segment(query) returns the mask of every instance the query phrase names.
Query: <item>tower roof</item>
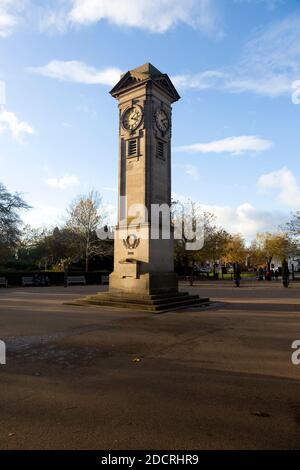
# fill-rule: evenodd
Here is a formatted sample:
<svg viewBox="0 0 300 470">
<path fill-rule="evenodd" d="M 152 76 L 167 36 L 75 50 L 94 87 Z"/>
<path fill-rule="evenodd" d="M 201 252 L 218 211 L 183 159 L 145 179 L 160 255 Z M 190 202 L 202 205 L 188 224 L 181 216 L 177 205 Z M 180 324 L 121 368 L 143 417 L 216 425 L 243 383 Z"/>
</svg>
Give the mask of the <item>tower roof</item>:
<svg viewBox="0 0 300 470">
<path fill-rule="evenodd" d="M 146 76 L 150 78 L 151 77 L 160 76 L 158 75 L 163 75 L 159 70 L 150 63 L 146 63 L 141 66 L 131 70 L 132 71 L 128 71 L 133 75 L 138 74 L 143 74 L 146 78 Z"/>
<path fill-rule="evenodd" d="M 121 93 L 126 90 L 128 90 L 137 86 L 142 83 L 151 81 L 161 88 L 171 97 L 174 102 L 180 99 L 179 95 L 173 84 L 167 74 L 162 73 L 154 66 L 150 63 L 145 63 L 143 65 L 131 70 L 126 73 L 122 75 L 120 80 L 113 88 L 110 92 L 113 97 L 117 97 Z"/>
</svg>

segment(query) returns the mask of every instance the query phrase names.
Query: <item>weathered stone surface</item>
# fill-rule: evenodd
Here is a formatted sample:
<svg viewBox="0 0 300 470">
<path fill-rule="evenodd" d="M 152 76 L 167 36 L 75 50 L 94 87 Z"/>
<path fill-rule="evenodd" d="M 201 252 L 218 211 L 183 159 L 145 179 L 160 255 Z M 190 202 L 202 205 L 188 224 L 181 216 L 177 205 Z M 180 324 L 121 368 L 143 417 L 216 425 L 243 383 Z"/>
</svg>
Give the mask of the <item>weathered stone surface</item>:
<svg viewBox="0 0 300 470">
<path fill-rule="evenodd" d="M 97 304 L 160 311 L 201 302 L 199 297 L 178 293 L 178 280 L 174 270 L 174 239 L 169 208 L 171 204 L 171 157 L 172 103 L 176 102 L 180 97 L 169 77 L 148 63 L 125 73 L 111 91 L 111 95 L 119 101 L 119 140 L 118 221 L 115 231 L 114 256 L 114 270 L 109 279 L 109 293 L 87 298 L 82 302 Z M 168 213 L 161 217 L 154 217 L 153 205 L 164 205 Z M 157 229 L 156 236 L 152 232 Z M 159 295 L 155 299 L 152 294 Z M 162 235 L 162 224 L 164 231 Z"/>
<path fill-rule="evenodd" d="M 170 216 L 167 223 L 170 229 L 170 237 L 166 239 L 152 239 L 151 230 L 157 222 L 151 218 L 151 209 L 153 204 L 165 204 L 170 208 L 171 200 L 171 104 L 180 98 L 168 76 L 162 73 L 151 64 L 146 64 L 126 73 L 110 93 L 119 101 L 120 120 L 119 133 L 119 198 L 126 196 L 127 207 L 123 208 L 119 199 L 118 222 L 115 233 L 114 272 L 110 275 L 109 288 L 110 293 L 122 292 L 133 293 L 169 292 L 178 290 L 177 276 L 174 272 L 173 257 L 173 234 L 171 230 Z M 141 212 L 136 212 L 137 204 L 141 207 Z M 139 216 L 138 223 L 132 223 Z"/>
</svg>

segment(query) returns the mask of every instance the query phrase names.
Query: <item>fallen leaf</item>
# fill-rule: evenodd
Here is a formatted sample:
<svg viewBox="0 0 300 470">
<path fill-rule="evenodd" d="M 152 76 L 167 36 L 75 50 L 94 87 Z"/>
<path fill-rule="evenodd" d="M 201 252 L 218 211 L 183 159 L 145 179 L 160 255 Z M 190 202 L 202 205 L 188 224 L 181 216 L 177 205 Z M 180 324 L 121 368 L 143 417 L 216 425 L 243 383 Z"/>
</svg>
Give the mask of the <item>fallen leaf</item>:
<svg viewBox="0 0 300 470">
<path fill-rule="evenodd" d="M 137 357 L 135 357 L 134 359 L 133 357 L 133 362 L 137 363 L 141 362 L 141 359 Z"/>
<path fill-rule="evenodd" d="M 250 413 L 253 415 L 258 417 L 269 418 L 270 416 L 270 414 L 265 412 L 258 411 L 256 412 Z"/>
</svg>

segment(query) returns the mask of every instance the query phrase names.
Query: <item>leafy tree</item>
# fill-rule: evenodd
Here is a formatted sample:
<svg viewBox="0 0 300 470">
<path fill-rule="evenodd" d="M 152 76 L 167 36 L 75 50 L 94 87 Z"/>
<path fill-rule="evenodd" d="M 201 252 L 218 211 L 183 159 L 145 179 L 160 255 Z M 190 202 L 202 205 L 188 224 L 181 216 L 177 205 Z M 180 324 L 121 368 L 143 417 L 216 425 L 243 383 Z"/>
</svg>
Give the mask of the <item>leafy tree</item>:
<svg viewBox="0 0 300 470">
<path fill-rule="evenodd" d="M 40 229 L 33 229 L 32 227 L 26 226 L 20 244 L 18 251 L 18 260 L 25 262 L 31 266 L 35 266 L 40 269 L 50 269 L 63 270 L 64 263 L 70 263 L 70 261 L 78 261 L 78 256 L 76 242 L 76 235 L 68 228 L 61 228 L 55 227 L 54 230 Z"/>
<path fill-rule="evenodd" d="M 297 245 L 290 237 L 287 233 L 280 233 L 274 234 L 267 232 L 263 233 L 258 233 L 255 240 L 253 241 L 251 246 L 251 250 L 253 261 L 257 264 L 266 263 L 269 271 L 270 270 L 272 261 L 275 256 L 281 259 L 288 257 L 292 254 L 296 253 L 298 249 Z"/>
<path fill-rule="evenodd" d="M 222 259 L 225 264 L 232 264 L 235 262 L 242 264 L 244 264 L 246 259 L 247 254 L 247 250 L 245 244 L 245 242 L 242 236 L 238 234 L 230 236 L 226 244 L 225 240 L 224 254 L 222 255 Z"/>
<path fill-rule="evenodd" d="M 206 234 L 205 242 L 203 251 L 202 256 L 205 256 L 207 260 L 212 263 L 215 270 L 216 263 L 220 261 L 227 253 L 228 245 L 232 238 L 230 234 L 225 230 L 221 228 L 215 227 L 217 226 L 213 226 L 209 228 Z"/>
<path fill-rule="evenodd" d="M 45 228 L 34 228 L 29 225 L 25 225 L 22 230 L 22 233 L 16 247 L 16 253 L 15 255 L 18 265 L 29 268 L 33 268 L 37 267 L 40 269 L 43 264 L 47 270 L 47 261 L 46 257 L 47 253 L 44 246 L 44 241 L 47 236 L 51 232 Z"/>
<path fill-rule="evenodd" d="M 2 183 L 0 183 L 0 259 L 3 263 L 5 260 L 12 252 L 15 248 L 20 237 L 21 233 L 20 227 L 22 222 L 20 216 L 20 211 L 23 210 L 29 209 L 30 206 L 25 202 L 19 193 L 10 193 Z"/>
</svg>

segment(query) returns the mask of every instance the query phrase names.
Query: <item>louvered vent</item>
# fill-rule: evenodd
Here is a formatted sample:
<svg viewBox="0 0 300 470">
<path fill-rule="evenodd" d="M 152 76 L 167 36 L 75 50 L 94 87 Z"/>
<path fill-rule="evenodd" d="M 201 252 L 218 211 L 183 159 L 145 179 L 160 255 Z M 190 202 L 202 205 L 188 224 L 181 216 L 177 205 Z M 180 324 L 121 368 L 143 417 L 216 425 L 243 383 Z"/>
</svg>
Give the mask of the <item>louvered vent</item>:
<svg viewBox="0 0 300 470">
<path fill-rule="evenodd" d="M 137 140 L 135 139 L 133 139 L 129 141 L 128 146 L 128 155 L 131 156 L 137 155 Z"/>
<path fill-rule="evenodd" d="M 165 157 L 164 154 L 164 143 L 160 141 L 158 141 L 157 146 L 157 154 L 158 158 L 163 159 L 163 161 Z"/>
</svg>

